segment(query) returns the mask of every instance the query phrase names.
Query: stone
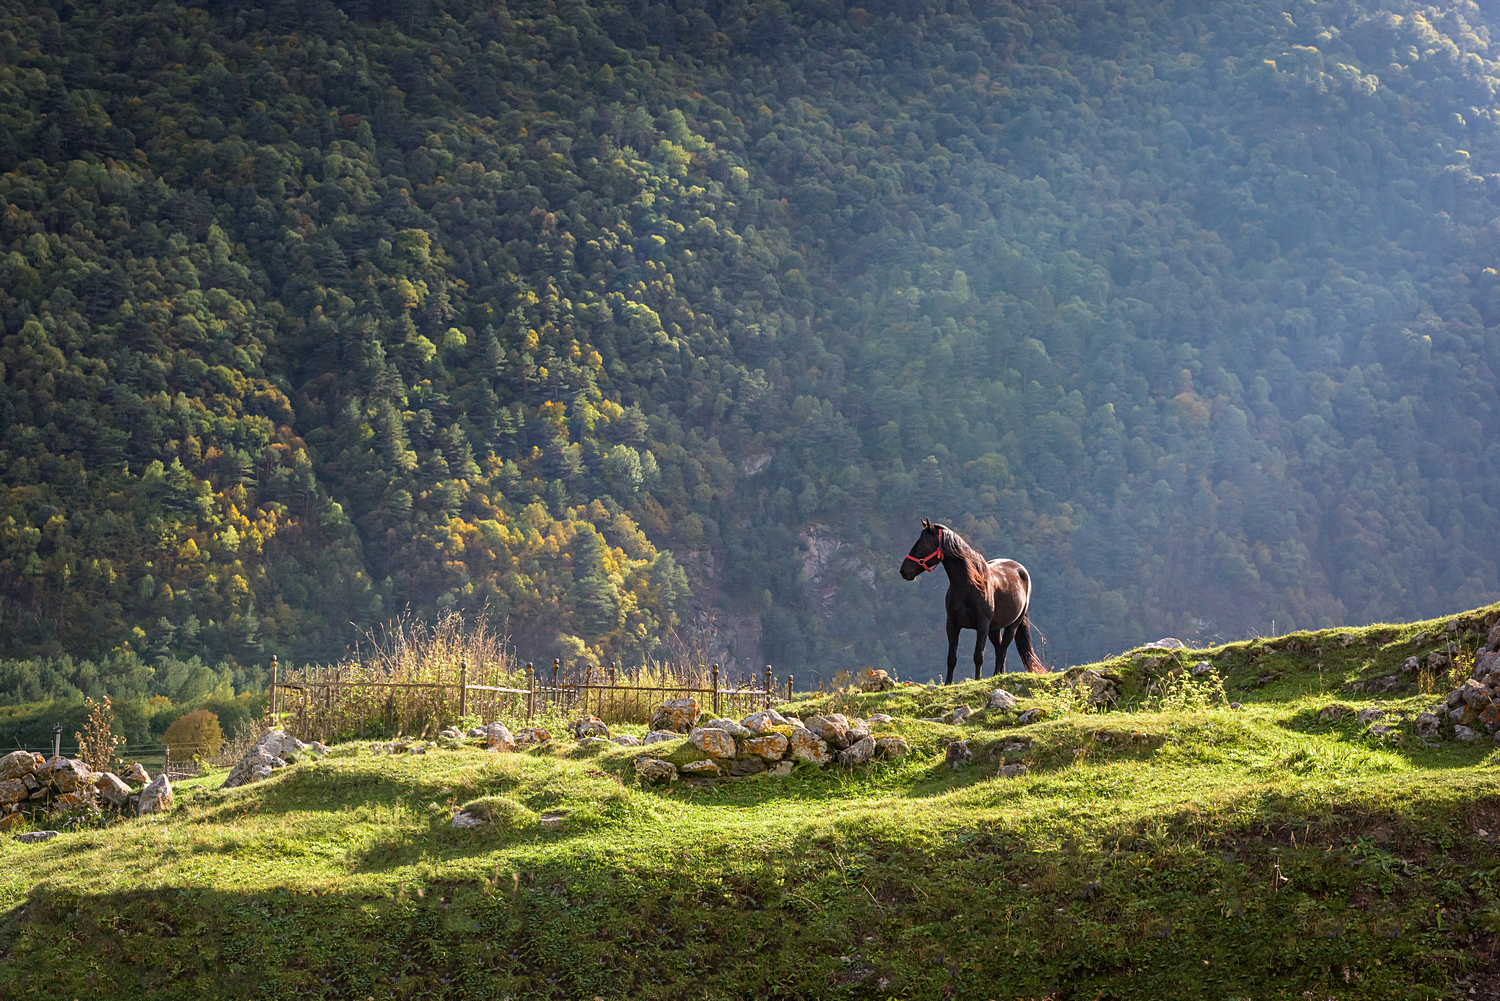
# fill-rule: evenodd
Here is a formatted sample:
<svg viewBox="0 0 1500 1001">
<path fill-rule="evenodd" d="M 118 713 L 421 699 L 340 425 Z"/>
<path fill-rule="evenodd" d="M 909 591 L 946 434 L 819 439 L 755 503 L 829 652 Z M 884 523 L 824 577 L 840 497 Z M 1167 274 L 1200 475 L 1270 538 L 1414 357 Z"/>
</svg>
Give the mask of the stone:
<svg viewBox="0 0 1500 1001">
<path fill-rule="evenodd" d="M 175 798 L 170 782 L 165 774 L 159 774 L 140 794 L 138 814 L 145 815 L 163 812 L 173 804 Z"/>
<path fill-rule="evenodd" d="M 795 763 L 789 760 L 784 760 L 777 763 L 773 766 L 768 774 L 777 777 L 787 777 L 792 774 Z"/>
<path fill-rule="evenodd" d="M 54 830 L 37 831 L 29 832 L 15 836 L 13 840 L 19 843 L 28 844 L 41 843 L 52 839 L 59 836 L 59 832 Z"/>
<path fill-rule="evenodd" d="M 75 759 L 55 758 L 51 760 L 50 781 L 54 788 L 63 793 L 73 792 L 92 784 L 93 774 L 85 763 Z"/>
<path fill-rule="evenodd" d="M 1325 722 L 1336 722 L 1343 718 L 1347 714 L 1354 712 L 1353 708 L 1340 704 L 1330 704 L 1322 709 L 1319 714 L 1319 720 Z"/>
<path fill-rule="evenodd" d="M 864 693 L 890 691 L 896 687 L 896 682 L 886 671 L 870 668 L 866 668 L 857 673 L 855 681 Z"/>
<path fill-rule="evenodd" d="M 733 737 L 726 731 L 716 728 L 695 728 L 689 735 L 690 744 L 714 758 L 732 758 L 736 753 L 736 745 Z"/>
<path fill-rule="evenodd" d="M 773 732 L 746 740 L 744 745 L 747 753 L 756 755 L 768 761 L 778 761 L 785 755 L 790 743 L 787 737 L 782 734 Z"/>
<path fill-rule="evenodd" d="M 1410 656 L 1403 661 L 1400 669 L 1403 674 L 1411 674 L 1417 672 L 1420 667 L 1420 662 L 1418 658 L 1414 656 Z"/>
<path fill-rule="evenodd" d="M 1461 705 L 1448 710 L 1448 717 L 1454 724 L 1468 727 L 1472 727 L 1478 724 L 1482 714 L 1473 707 L 1466 705 Z"/>
<path fill-rule="evenodd" d="M 752 731 L 736 721 L 725 719 L 714 719 L 700 725 L 704 728 L 722 729 L 737 739 L 747 739 L 755 735 Z"/>
<path fill-rule="evenodd" d="M 889 723 L 894 721 L 890 715 L 882 713 L 875 713 L 870 716 L 867 722 L 872 725 Z"/>
<path fill-rule="evenodd" d="M 467 730 L 465 736 L 472 739 L 475 738 L 483 738 L 488 735 L 483 727 L 475 727 Z"/>
<path fill-rule="evenodd" d="M 122 778 L 133 784 L 145 784 L 151 782 L 151 777 L 145 768 L 137 762 L 131 761 L 121 774 Z"/>
<path fill-rule="evenodd" d="M 681 734 L 669 731 L 654 730 L 646 734 L 642 739 L 642 743 L 647 745 L 660 742 L 681 739 Z"/>
<path fill-rule="evenodd" d="M 541 814 L 539 821 L 540 826 L 546 829 L 555 830 L 561 828 L 566 818 L 566 813 L 549 812 Z"/>
<path fill-rule="evenodd" d="M 1400 742 L 1401 737 L 1399 727 L 1385 724 L 1376 724 L 1370 727 L 1369 733 L 1373 736 L 1384 739 L 1388 739 Z"/>
<path fill-rule="evenodd" d="M 274 757 L 284 757 L 288 753 L 294 753 L 304 751 L 307 745 L 295 737 L 280 730 L 275 730 L 265 735 L 257 741 L 257 746 L 261 746 Z"/>
<path fill-rule="evenodd" d="M 678 771 L 682 774 L 692 776 L 717 776 L 720 770 L 718 764 L 712 760 L 700 760 L 698 761 L 688 762 L 678 767 Z"/>
<path fill-rule="evenodd" d="M 606 739 L 610 737 L 608 726 L 601 720 L 593 716 L 587 716 L 574 721 L 571 725 L 570 729 L 575 740 L 581 740 L 588 737 L 597 737 Z"/>
<path fill-rule="evenodd" d="M 637 758 L 634 764 L 635 771 L 644 783 L 675 782 L 678 778 L 678 768 L 671 763 L 658 758 L 650 757 Z"/>
<path fill-rule="evenodd" d="M 102 799 L 116 808 L 120 808 L 128 801 L 131 794 L 130 787 L 112 772 L 105 772 L 96 777 L 95 788 Z"/>
<path fill-rule="evenodd" d="M 951 768 L 958 768 L 970 764 L 972 760 L 972 754 L 966 740 L 954 740 L 947 745 L 945 756 L 945 763 Z"/>
<path fill-rule="evenodd" d="M 740 723 L 753 735 L 761 735 L 769 732 L 775 727 L 789 725 L 787 720 L 774 710 L 764 710 L 745 717 Z"/>
<path fill-rule="evenodd" d="M 16 803 L 28 798 L 31 792 L 24 781 L 18 778 L 0 780 L 0 804 Z"/>
<path fill-rule="evenodd" d="M 27 814 L 19 812 L 10 813 L 0 818 L 0 831 L 5 831 L 22 824 L 26 822 L 28 818 Z"/>
<path fill-rule="evenodd" d="M 968 718 L 973 715 L 974 710 L 966 706 L 959 706 L 942 716 L 941 721 L 945 723 L 956 725 L 963 725 Z"/>
<path fill-rule="evenodd" d="M 1469 679 L 1460 687 L 1459 691 L 1465 704 L 1481 711 L 1489 706 L 1494 699 L 1494 693 L 1477 681 Z"/>
<path fill-rule="evenodd" d="M 1425 739 L 1433 739 L 1439 737 L 1441 733 L 1441 719 L 1433 712 L 1429 710 L 1419 713 L 1415 719 L 1414 724 L 1418 734 Z"/>
<path fill-rule="evenodd" d="M 1481 712 L 1480 717 L 1480 721 L 1489 732 L 1495 732 L 1500 725 L 1500 699 L 1497 699 Z"/>
<path fill-rule="evenodd" d="M 1232 702 L 1228 705 L 1231 711 L 1238 711 L 1243 708 L 1243 704 L 1239 702 Z"/>
<path fill-rule="evenodd" d="M 745 777 L 767 771 L 768 766 L 764 758 L 757 756 L 751 756 L 743 758 L 737 758 L 726 762 L 730 775 L 737 777 Z"/>
<path fill-rule="evenodd" d="M 92 799 L 92 789 L 87 787 L 75 792 L 61 794 L 53 798 L 51 805 L 58 810 L 64 810 L 89 803 Z"/>
<path fill-rule="evenodd" d="M 701 714 L 697 700 L 690 698 L 666 699 L 659 705 L 652 718 L 650 724 L 652 730 L 669 730 L 680 734 L 689 732 L 699 721 Z"/>
<path fill-rule="evenodd" d="M 451 821 L 451 827 L 461 829 L 469 829 L 481 827 L 490 824 L 488 820 L 475 814 L 460 810 L 454 814 Z"/>
<path fill-rule="evenodd" d="M 876 757 L 895 760 L 904 757 L 910 752 L 905 739 L 898 737 L 880 737 L 874 739 Z"/>
<path fill-rule="evenodd" d="M 1027 725 L 1039 721 L 1045 717 L 1045 711 L 1041 709 L 1031 709 L 1020 714 L 1017 719 L 1018 724 L 1023 725 Z"/>
<path fill-rule="evenodd" d="M 511 752 L 517 747 L 517 740 L 503 724 L 497 723 L 491 723 L 486 728 L 487 749 L 499 752 Z"/>
<path fill-rule="evenodd" d="M 1215 669 L 1213 664 L 1208 661 L 1200 661 L 1195 664 L 1191 671 L 1192 677 L 1199 677 L 1213 673 Z"/>
<path fill-rule="evenodd" d="M 1377 720 L 1382 718 L 1385 714 L 1384 710 L 1374 707 L 1370 707 L 1360 711 L 1356 717 L 1358 725 L 1362 726 L 1366 726 Z"/>
<path fill-rule="evenodd" d="M 518 729 L 515 735 L 516 745 L 521 746 L 533 746 L 549 742 L 552 738 L 550 731 L 544 728 L 536 727 Z"/>
<path fill-rule="evenodd" d="M 227 789 L 235 788 L 261 780 L 269 776 L 274 768 L 273 762 L 280 761 L 261 746 L 257 745 L 249 749 L 233 767 L 221 788 Z"/>
<path fill-rule="evenodd" d="M 1120 678 L 1090 669 L 1084 669 L 1068 680 L 1069 687 L 1077 692 L 1086 693 L 1086 698 L 1089 705 L 1111 705 L 1119 701 Z"/>
<path fill-rule="evenodd" d="M 311 741 L 307 746 L 307 750 L 311 753 L 321 756 L 329 754 L 329 748 L 320 741 Z"/>
<path fill-rule="evenodd" d="M 874 758 L 876 746 L 874 739 L 866 735 L 838 754 L 838 760 L 841 765 L 850 766 L 866 764 Z"/>
<path fill-rule="evenodd" d="M 615 746 L 613 741 L 600 737 L 583 737 L 576 741 L 575 746 L 582 748 L 597 750 L 602 748 Z"/>
<path fill-rule="evenodd" d="M 834 750 L 843 750 L 849 746 L 847 719 L 839 714 L 832 714 L 828 716 L 813 716 L 804 721 L 805 728 Z"/>
<path fill-rule="evenodd" d="M 797 760 L 812 762 L 821 766 L 829 763 L 832 759 L 827 743 L 808 728 L 798 728 L 793 731 L 790 740 L 790 752 L 792 757 Z"/>
<path fill-rule="evenodd" d="M 1466 743 L 1476 743 L 1479 739 L 1478 733 L 1473 729 L 1467 726 L 1461 725 L 1457 725 L 1454 729 L 1454 736 L 1455 740 Z"/>
<path fill-rule="evenodd" d="M 18 779 L 22 776 L 34 773 L 39 765 L 43 764 L 45 760 L 41 755 L 22 750 L 17 750 L 0 757 L 0 780 Z"/>
<path fill-rule="evenodd" d="M 1493 650 L 1500 650 L 1500 621 L 1497 621 L 1490 629 L 1487 635 L 1486 646 Z"/>
<path fill-rule="evenodd" d="M 1476 680 L 1492 683 L 1500 672 L 1500 652 L 1486 650 L 1476 654 L 1474 666 L 1471 676 Z"/>
<path fill-rule="evenodd" d="M 642 742 L 641 739 L 632 735 L 622 735 L 612 738 L 612 742 L 621 746 L 641 746 Z"/>
<path fill-rule="evenodd" d="M 1175 650 L 1184 649 L 1185 644 L 1178 639 L 1170 637 L 1165 637 L 1156 641 L 1144 645 L 1143 649 L 1162 649 Z"/>
<path fill-rule="evenodd" d="M 460 739 L 461 735 L 457 729 L 449 727 L 440 732 L 440 736 L 450 739 Z"/>
<path fill-rule="evenodd" d="M 1002 688 L 997 688 L 990 693 L 987 705 L 989 709 L 1008 710 L 1013 709 L 1018 700 L 1015 695 Z"/>
<path fill-rule="evenodd" d="M 999 770 L 999 777 L 1010 779 L 1022 777 L 1029 774 L 1029 767 L 1023 763 L 1014 763 L 1002 765 Z"/>
</svg>

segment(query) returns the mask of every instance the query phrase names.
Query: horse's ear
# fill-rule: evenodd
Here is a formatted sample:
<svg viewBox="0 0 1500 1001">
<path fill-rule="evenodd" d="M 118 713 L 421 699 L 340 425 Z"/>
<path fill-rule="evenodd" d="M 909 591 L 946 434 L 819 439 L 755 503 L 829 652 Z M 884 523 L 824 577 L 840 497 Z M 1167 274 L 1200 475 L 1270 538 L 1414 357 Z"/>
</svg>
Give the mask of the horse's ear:
<svg viewBox="0 0 1500 1001">
<path fill-rule="evenodd" d="M 931 528 L 931 522 L 926 518 L 922 518 L 922 525 L 925 531 Z"/>
</svg>

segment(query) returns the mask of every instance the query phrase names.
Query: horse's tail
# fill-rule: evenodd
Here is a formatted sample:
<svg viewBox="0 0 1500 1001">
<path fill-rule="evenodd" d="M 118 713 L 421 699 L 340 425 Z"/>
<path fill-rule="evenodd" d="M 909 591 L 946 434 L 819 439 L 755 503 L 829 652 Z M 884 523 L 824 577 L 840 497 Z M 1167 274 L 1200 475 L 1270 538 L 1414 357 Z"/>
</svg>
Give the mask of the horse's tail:
<svg viewBox="0 0 1500 1001">
<path fill-rule="evenodd" d="M 1015 638 L 1016 647 L 1025 668 L 1032 673 L 1047 673 L 1047 669 L 1034 651 L 1031 639 L 1031 626 L 1028 613 L 1024 613 L 1018 622 Z"/>
</svg>

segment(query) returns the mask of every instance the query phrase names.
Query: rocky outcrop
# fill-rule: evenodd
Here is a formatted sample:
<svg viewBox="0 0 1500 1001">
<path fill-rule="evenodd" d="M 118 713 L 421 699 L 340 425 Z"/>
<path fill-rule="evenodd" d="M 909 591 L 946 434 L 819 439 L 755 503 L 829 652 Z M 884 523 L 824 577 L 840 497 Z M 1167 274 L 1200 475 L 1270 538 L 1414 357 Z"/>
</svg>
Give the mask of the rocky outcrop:
<svg viewBox="0 0 1500 1001">
<path fill-rule="evenodd" d="M 326 751 L 322 744 L 308 745 L 281 729 L 264 734 L 241 758 L 233 767 L 221 788 L 235 788 L 268 778 L 273 772 L 293 762 L 298 754 L 305 752 L 320 753 L 315 749 L 320 748 Z M 409 749 L 408 745 L 398 741 L 383 748 L 386 753 L 400 753 Z"/>
</svg>

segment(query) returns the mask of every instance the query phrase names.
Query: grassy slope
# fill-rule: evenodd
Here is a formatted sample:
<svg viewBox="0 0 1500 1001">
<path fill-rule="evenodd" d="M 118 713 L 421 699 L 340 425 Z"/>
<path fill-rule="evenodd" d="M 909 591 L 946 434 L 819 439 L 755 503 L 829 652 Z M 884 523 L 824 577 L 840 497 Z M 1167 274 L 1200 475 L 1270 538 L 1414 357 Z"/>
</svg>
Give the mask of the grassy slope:
<svg viewBox="0 0 1500 1001">
<path fill-rule="evenodd" d="M 940 707 L 981 704 L 993 683 L 824 698 L 816 707 L 858 703 L 860 713 L 891 710 L 916 753 L 900 763 L 659 793 L 632 788 L 632 751 L 555 748 L 502 757 L 468 749 L 393 760 L 347 746 L 321 762 L 299 764 L 254 787 L 222 793 L 185 789 L 173 813 L 29 846 L 0 842 L 1 997 L 19 997 L 41 984 L 55 997 L 306 995 L 316 997 L 716 997 L 1302 997 L 1437 997 L 1489 962 L 1500 911 L 1491 882 L 1500 865 L 1489 831 L 1500 831 L 1492 747 L 1382 745 L 1353 725 L 1315 722 L 1339 685 L 1394 669 L 1439 622 L 1314 634 L 1181 654 L 1175 661 L 1214 660 L 1243 709 L 1148 706 L 1139 697 L 1148 672 L 1140 656 L 1110 662 L 1126 683 L 1125 711 L 1079 715 L 1052 681 L 1012 675 L 1005 683 L 1052 717 L 1018 731 L 998 712 L 956 728 L 913 720 Z M 989 753 L 1024 732 L 1029 778 L 998 780 Z M 476 833 L 446 826 L 452 807 L 487 798 L 498 823 Z M 955 772 L 942 766 L 938 739 L 967 736 L 977 763 Z M 1383 697 L 1383 707 L 1416 709 L 1434 701 L 1414 693 Z M 567 813 L 557 831 L 538 826 L 546 810 Z"/>
</svg>

